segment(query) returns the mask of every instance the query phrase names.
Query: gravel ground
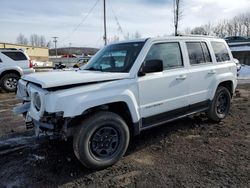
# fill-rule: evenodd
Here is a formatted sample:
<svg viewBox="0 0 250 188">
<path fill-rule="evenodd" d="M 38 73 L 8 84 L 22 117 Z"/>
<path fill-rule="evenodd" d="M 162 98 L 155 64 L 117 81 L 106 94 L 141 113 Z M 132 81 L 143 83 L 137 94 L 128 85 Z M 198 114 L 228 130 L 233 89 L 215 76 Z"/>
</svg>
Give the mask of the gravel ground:
<svg viewBox="0 0 250 188">
<path fill-rule="evenodd" d="M 45 139 L 35 139 L 30 132 L 25 131 L 24 122 L 21 116 L 14 116 L 10 111 L 15 104 L 19 102 L 14 99 L 14 94 L 0 93 L 0 142 L 0 187 L 103 187 L 218 187 L 250 187 L 250 84 L 245 84 L 238 87 L 237 91 L 232 103 L 232 107 L 230 113 L 225 120 L 218 124 L 211 122 L 203 115 L 187 118 L 158 127 L 144 132 L 132 140 L 129 148 L 125 156 L 115 165 L 104 170 L 98 171 L 92 171 L 88 170 L 81 165 L 75 157 L 72 148 L 72 141 L 49 141 Z"/>
</svg>

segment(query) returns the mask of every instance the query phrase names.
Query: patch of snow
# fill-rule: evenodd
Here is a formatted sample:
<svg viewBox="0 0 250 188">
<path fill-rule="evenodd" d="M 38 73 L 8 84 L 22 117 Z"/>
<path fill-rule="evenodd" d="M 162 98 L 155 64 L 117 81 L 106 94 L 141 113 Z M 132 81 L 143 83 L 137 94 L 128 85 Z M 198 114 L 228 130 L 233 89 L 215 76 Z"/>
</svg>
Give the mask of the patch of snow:
<svg viewBox="0 0 250 188">
<path fill-rule="evenodd" d="M 250 79 L 250 66 L 248 65 L 242 65 L 240 71 L 238 72 L 239 74 L 239 79 L 244 78 L 242 79 L 247 79 L 245 78 Z"/>
<path fill-rule="evenodd" d="M 230 50 L 234 52 L 239 51 L 250 51 L 250 46 L 232 46 L 231 45 Z"/>
</svg>

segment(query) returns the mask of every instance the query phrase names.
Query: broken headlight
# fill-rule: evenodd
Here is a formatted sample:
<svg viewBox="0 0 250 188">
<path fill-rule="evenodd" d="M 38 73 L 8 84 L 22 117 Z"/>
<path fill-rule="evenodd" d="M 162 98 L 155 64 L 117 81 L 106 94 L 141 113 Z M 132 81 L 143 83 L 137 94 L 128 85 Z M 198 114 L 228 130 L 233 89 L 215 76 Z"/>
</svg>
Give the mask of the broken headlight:
<svg viewBox="0 0 250 188">
<path fill-rule="evenodd" d="M 37 111 L 40 111 L 41 107 L 41 98 L 38 92 L 35 92 L 33 95 L 33 104 Z"/>
</svg>

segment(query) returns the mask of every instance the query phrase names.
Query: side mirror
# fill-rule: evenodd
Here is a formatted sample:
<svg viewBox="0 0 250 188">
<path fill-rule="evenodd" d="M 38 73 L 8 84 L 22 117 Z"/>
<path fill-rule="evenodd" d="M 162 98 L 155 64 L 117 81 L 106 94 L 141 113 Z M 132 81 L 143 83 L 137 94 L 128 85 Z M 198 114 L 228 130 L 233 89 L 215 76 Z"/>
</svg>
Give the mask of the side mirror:
<svg viewBox="0 0 250 188">
<path fill-rule="evenodd" d="M 141 76 L 146 74 L 147 73 L 162 72 L 163 70 L 163 64 L 162 60 L 155 59 L 153 60 L 149 60 L 143 63 L 143 64 L 140 70 L 139 75 L 141 75 Z"/>
</svg>

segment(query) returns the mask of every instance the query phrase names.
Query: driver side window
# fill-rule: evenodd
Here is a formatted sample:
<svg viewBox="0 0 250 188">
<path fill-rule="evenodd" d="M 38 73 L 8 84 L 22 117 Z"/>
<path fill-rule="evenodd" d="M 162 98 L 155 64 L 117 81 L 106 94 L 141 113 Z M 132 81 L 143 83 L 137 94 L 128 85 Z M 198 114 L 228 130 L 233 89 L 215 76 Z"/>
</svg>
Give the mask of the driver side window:
<svg viewBox="0 0 250 188">
<path fill-rule="evenodd" d="M 180 46 L 178 42 L 167 42 L 169 43 L 164 43 L 154 44 L 150 49 L 147 55 L 145 60 L 162 60 L 163 62 L 163 69 L 166 70 L 176 68 L 183 67 L 183 63 L 182 58 Z"/>
</svg>

